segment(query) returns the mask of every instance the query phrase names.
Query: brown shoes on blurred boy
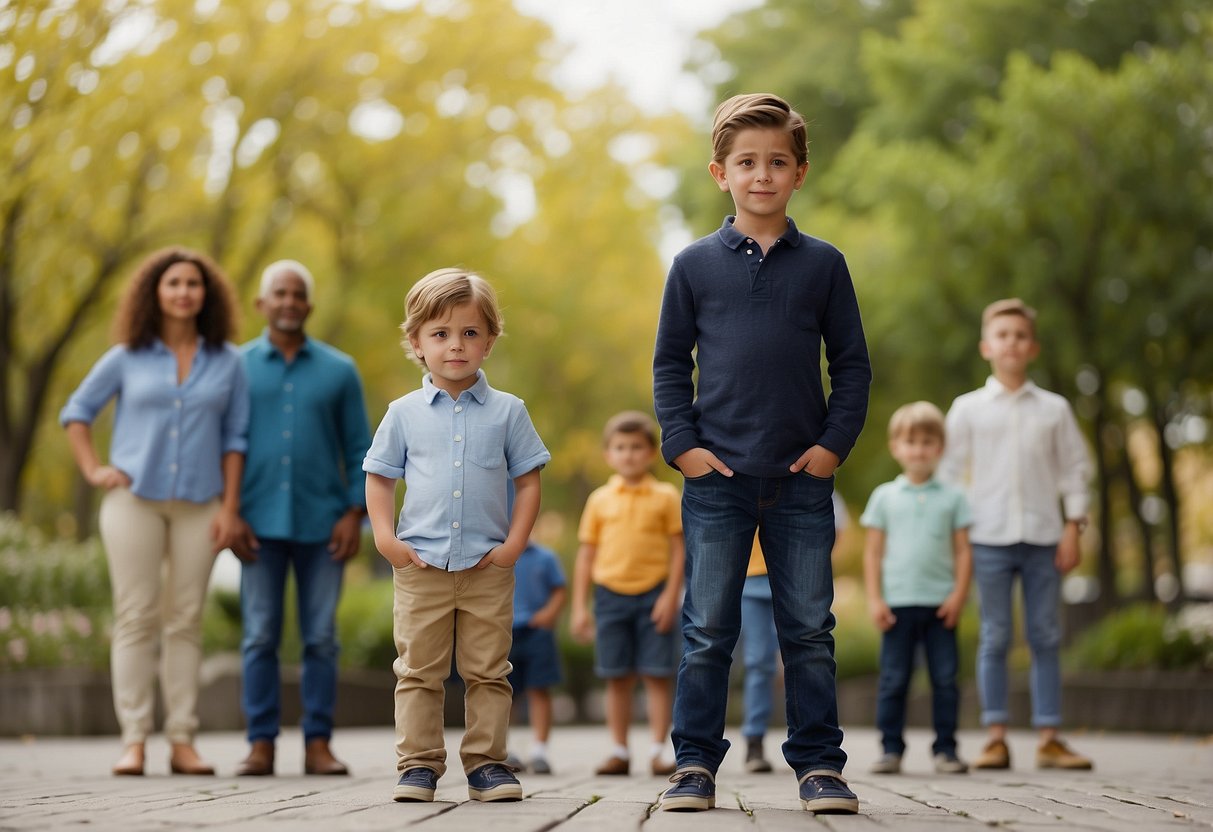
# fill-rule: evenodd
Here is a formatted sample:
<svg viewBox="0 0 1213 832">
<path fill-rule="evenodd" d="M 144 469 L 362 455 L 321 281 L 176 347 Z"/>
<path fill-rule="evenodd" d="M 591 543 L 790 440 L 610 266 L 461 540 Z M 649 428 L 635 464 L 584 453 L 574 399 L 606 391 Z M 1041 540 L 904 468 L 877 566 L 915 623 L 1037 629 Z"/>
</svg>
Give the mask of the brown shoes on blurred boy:
<svg viewBox="0 0 1213 832">
<path fill-rule="evenodd" d="M 1055 738 L 1047 741 L 1037 748 L 1037 768 L 1044 769 L 1089 770 L 1093 768 L 1091 760 L 1073 751 L 1063 742 Z"/>
<path fill-rule="evenodd" d="M 1010 756 L 1009 749 L 1005 741 L 1001 739 L 996 739 L 990 741 L 983 749 L 979 756 L 973 762 L 973 769 L 1010 769 Z"/>
</svg>

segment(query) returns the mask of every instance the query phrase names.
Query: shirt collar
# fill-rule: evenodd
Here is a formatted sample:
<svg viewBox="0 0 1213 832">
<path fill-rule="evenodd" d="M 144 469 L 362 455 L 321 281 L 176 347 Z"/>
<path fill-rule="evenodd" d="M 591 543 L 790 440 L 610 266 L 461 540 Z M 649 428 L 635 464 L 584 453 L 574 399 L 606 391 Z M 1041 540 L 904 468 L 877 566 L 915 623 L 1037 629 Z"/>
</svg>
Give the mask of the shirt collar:
<svg viewBox="0 0 1213 832">
<path fill-rule="evenodd" d="M 608 479 L 607 486 L 616 492 L 624 492 L 641 493 L 649 491 L 656 482 L 656 478 L 651 474 L 646 474 L 638 484 L 634 485 L 629 485 L 620 474 L 614 474 Z"/>
<path fill-rule="evenodd" d="M 1027 379 L 1021 387 L 1015 390 L 1010 390 L 992 375 L 987 378 L 985 386 L 986 391 L 993 396 L 1015 396 L 1033 394 L 1039 389 L 1031 379 Z"/>
<path fill-rule="evenodd" d="M 149 348 L 153 351 L 163 353 L 171 353 L 171 351 L 159 336 L 155 336 L 152 340 Z M 205 344 L 204 338 L 198 334 L 196 341 L 198 354 L 205 352 L 204 348 Z"/>
<path fill-rule="evenodd" d="M 736 218 L 733 214 L 725 217 L 721 227 L 717 233 L 724 244 L 735 251 L 750 238 L 735 229 L 734 224 Z M 786 217 L 787 228 L 779 239 L 794 247 L 799 245 L 801 236 L 796 225 L 791 217 Z"/>
<path fill-rule="evenodd" d="M 934 475 L 924 482 L 920 484 L 913 483 L 904 473 L 896 477 L 895 482 L 901 488 L 907 490 L 918 490 L 937 489 L 940 487 L 940 483 Z"/>
<path fill-rule="evenodd" d="M 259 339 L 266 361 L 276 357 L 283 358 L 283 354 L 279 348 L 273 344 L 269 337 L 269 330 L 267 326 L 263 330 Z M 310 354 L 311 350 L 310 345 L 310 339 L 306 335 L 304 341 L 296 353 L 296 356 Z"/>
<path fill-rule="evenodd" d="M 489 388 L 486 376 L 482 370 L 477 370 L 477 379 L 473 386 L 463 392 L 469 394 L 480 404 L 484 404 Z M 432 404 L 440 393 L 445 393 L 442 389 L 433 384 L 431 373 L 427 372 L 423 378 L 422 387 L 427 403 Z"/>
</svg>

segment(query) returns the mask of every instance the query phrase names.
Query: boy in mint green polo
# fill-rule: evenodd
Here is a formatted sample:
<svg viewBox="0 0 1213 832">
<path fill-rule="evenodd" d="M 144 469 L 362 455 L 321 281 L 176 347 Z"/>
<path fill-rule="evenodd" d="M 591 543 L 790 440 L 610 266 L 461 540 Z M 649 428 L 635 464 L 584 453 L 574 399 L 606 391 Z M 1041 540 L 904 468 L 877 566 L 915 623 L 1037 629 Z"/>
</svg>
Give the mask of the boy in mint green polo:
<svg viewBox="0 0 1213 832">
<path fill-rule="evenodd" d="M 902 406 L 892 415 L 889 426 L 889 451 L 903 469 L 902 476 L 875 489 L 859 522 L 867 529 L 864 556 L 865 583 L 871 617 L 882 633 L 876 724 L 882 735 L 883 754 L 872 768 L 872 773 L 898 774 L 905 749 L 904 732 L 907 695 L 919 643 L 924 647 L 932 690 L 932 716 L 936 737 L 933 747 L 934 768 L 937 773 L 962 774 L 969 768 L 957 755 L 956 734 L 959 705 L 956 626 L 964 607 L 972 571 L 971 547 L 968 538 L 970 515 L 963 491 L 935 480 L 934 473 L 944 450 L 945 424 L 943 413 L 930 402 L 921 401 Z"/>
</svg>

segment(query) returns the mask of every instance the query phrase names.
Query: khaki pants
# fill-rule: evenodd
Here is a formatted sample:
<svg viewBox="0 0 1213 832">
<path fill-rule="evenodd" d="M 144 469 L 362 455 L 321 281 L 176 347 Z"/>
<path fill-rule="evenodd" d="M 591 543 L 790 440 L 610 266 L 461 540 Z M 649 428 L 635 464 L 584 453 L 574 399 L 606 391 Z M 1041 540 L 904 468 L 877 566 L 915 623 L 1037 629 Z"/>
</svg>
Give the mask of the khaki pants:
<svg viewBox="0 0 1213 832">
<path fill-rule="evenodd" d="M 459 674 L 465 682 L 465 732 L 459 754 L 465 773 L 486 764 L 504 762 L 512 694 L 508 678 L 512 668 L 508 660 L 512 631 L 514 569 L 495 566 L 452 572 L 410 565 L 394 571 L 394 635 L 399 657 L 394 661 L 398 771 L 421 766 L 433 769 L 441 776 L 447 770 L 444 737 L 444 682 L 449 675 L 453 648 Z"/>
<path fill-rule="evenodd" d="M 201 651 L 201 618 L 214 556 L 209 526 L 220 505 L 218 499 L 202 504 L 183 501 L 149 501 L 136 496 L 124 487 L 108 491 L 101 504 L 99 525 L 111 576 L 115 617 L 111 651 L 112 691 L 124 744 L 143 742 L 153 729 L 153 692 L 159 647 L 159 680 L 166 711 L 165 734 L 171 743 L 192 743 L 198 724 L 196 709 Z"/>
</svg>

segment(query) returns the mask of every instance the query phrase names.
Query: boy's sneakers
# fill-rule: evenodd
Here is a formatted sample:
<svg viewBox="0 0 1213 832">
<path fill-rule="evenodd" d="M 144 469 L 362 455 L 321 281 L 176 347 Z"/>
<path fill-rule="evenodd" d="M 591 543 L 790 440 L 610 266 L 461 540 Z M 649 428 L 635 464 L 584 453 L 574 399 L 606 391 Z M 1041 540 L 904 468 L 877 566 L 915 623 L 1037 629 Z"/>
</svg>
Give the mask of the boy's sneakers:
<svg viewBox="0 0 1213 832">
<path fill-rule="evenodd" d="M 523 794 L 521 784 L 508 766 L 491 762 L 476 769 L 467 774 L 469 798 L 483 802 L 504 801 L 517 801 L 522 799 Z"/>
<path fill-rule="evenodd" d="M 877 774 L 895 774 L 900 773 L 901 769 L 902 757 L 898 754 L 890 752 L 886 752 L 876 761 L 870 769 L 870 773 Z"/>
<path fill-rule="evenodd" d="M 1060 740 L 1052 739 L 1037 748 L 1037 767 L 1043 769 L 1052 768 L 1074 770 L 1091 770 L 1093 766 L 1091 760 L 1074 752 Z"/>
<path fill-rule="evenodd" d="M 968 772 L 969 767 L 964 761 L 959 758 L 955 752 L 942 752 L 934 755 L 933 759 L 935 772 L 943 774 L 964 774 Z"/>
<path fill-rule="evenodd" d="M 536 756 L 531 759 L 529 766 L 530 773 L 541 775 L 548 775 L 552 774 L 552 769 L 547 759 L 542 756 Z"/>
<path fill-rule="evenodd" d="M 858 814 L 859 802 L 855 794 L 847 787 L 846 782 L 838 773 L 826 770 L 815 770 L 807 773 L 800 780 L 799 795 L 803 809 L 816 813 L 843 814 Z"/>
<path fill-rule="evenodd" d="M 745 764 L 745 771 L 752 773 L 768 773 L 772 771 L 772 765 L 764 758 L 763 737 L 748 737 L 747 742 L 747 750 Z"/>
<path fill-rule="evenodd" d="M 664 811 L 699 811 L 715 808 L 715 786 L 713 774 L 705 768 L 698 766 L 687 766 L 676 770 L 669 780 L 674 784 L 664 791 L 660 800 L 660 809 Z"/>
<path fill-rule="evenodd" d="M 393 800 L 399 802 L 433 802 L 438 778 L 437 772 L 427 767 L 415 767 L 407 770 L 402 773 L 393 791 Z"/>
<path fill-rule="evenodd" d="M 601 776 L 625 776 L 629 774 L 630 766 L 630 760 L 613 755 L 606 760 L 595 770 L 595 774 Z"/>
<path fill-rule="evenodd" d="M 974 769 L 1007 769 L 1011 768 L 1009 748 L 1004 740 L 991 740 L 984 748 L 973 764 Z"/>
<path fill-rule="evenodd" d="M 522 760 L 516 753 L 509 751 L 505 761 L 505 765 L 516 771 L 523 771 L 526 767 Z"/>
</svg>

